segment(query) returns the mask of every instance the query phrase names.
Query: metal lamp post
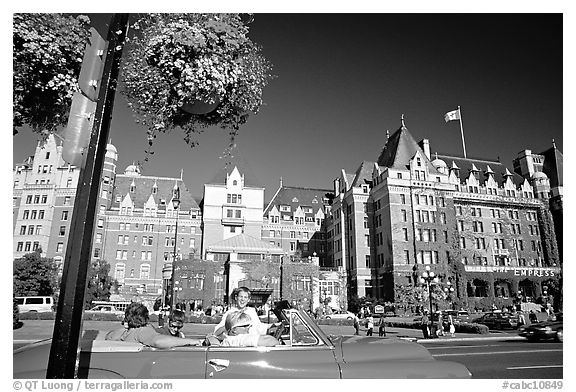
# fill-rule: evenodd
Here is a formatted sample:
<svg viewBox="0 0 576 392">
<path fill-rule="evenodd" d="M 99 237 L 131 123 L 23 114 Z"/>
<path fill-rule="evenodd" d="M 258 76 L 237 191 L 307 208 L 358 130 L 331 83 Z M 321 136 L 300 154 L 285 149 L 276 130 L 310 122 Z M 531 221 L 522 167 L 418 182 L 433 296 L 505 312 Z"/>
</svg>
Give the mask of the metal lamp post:
<svg viewBox="0 0 576 392">
<path fill-rule="evenodd" d="M 175 234 L 174 241 L 173 258 L 171 280 L 171 289 L 170 306 L 172 312 L 174 310 L 175 302 L 175 266 L 177 258 L 178 222 L 178 210 L 180 203 L 180 190 L 176 183 L 173 192 L 173 197 L 172 202 L 175 214 L 176 214 Z"/>
<path fill-rule="evenodd" d="M 430 266 L 426 266 L 426 270 L 421 274 L 420 281 L 422 284 L 426 284 L 429 296 L 430 316 L 432 319 L 433 311 L 433 303 L 432 296 L 431 285 L 439 282 L 438 278 L 433 271 L 430 270 Z"/>
</svg>

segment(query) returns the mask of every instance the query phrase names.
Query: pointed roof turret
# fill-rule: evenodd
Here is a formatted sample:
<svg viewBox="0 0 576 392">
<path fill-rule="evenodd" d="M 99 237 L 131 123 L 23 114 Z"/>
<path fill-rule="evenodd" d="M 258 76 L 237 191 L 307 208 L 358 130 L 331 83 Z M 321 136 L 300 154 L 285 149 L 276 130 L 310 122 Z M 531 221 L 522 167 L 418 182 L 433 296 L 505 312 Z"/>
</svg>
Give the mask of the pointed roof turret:
<svg viewBox="0 0 576 392">
<path fill-rule="evenodd" d="M 411 161 L 418 151 L 424 159 L 428 168 L 431 173 L 437 173 L 436 168 L 431 164 L 424 151 L 423 151 L 405 126 L 404 115 L 401 116 L 401 127 L 389 137 L 389 138 L 377 161 L 378 166 L 401 169 L 408 169 Z"/>
</svg>

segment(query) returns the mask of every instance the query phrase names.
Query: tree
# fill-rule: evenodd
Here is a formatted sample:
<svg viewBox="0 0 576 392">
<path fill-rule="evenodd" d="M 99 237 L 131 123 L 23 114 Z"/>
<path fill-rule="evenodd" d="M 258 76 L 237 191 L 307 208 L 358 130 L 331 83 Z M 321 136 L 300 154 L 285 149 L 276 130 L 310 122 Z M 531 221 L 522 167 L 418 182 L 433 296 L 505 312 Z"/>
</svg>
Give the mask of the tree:
<svg viewBox="0 0 576 392">
<path fill-rule="evenodd" d="M 90 21 L 86 16 L 69 16 L 53 13 L 45 14 L 35 13 L 14 14 L 13 21 L 13 134 L 17 133 L 20 126 L 29 125 L 33 131 L 45 137 L 55 132 L 58 127 L 66 125 L 74 91 L 78 91 L 77 79 L 79 75 L 86 43 L 89 35 L 86 27 Z"/>
<path fill-rule="evenodd" d="M 117 286 L 118 282 L 109 275 L 110 265 L 107 261 L 102 260 L 92 263 L 88 273 L 86 292 L 84 298 L 85 303 L 84 307 L 87 309 L 90 308 L 92 301 L 98 300 L 101 301 L 107 301 L 109 300 L 112 288 Z"/>
<path fill-rule="evenodd" d="M 40 256 L 42 251 L 39 247 L 35 252 L 26 254 L 21 258 L 14 260 L 13 267 L 13 291 L 16 296 L 51 296 L 56 293 L 58 286 L 58 267 L 52 258 L 45 258 Z"/>
</svg>

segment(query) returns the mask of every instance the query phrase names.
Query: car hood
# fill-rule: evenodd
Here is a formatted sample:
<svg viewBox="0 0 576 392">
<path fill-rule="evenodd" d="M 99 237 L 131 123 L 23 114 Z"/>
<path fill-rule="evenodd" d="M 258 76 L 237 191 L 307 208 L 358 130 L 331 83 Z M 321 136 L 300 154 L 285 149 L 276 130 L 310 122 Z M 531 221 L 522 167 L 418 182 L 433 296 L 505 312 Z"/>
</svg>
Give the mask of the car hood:
<svg viewBox="0 0 576 392">
<path fill-rule="evenodd" d="M 470 378 L 471 374 L 465 366 L 459 363 L 435 360 L 426 348 L 416 343 L 396 338 L 385 338 L 361 336 L 344 336 L 336 337 L 332 336 L 331 339 L 335 347 L 335 355 L 337 360 L 341 365 L 342 378 Z"/>
</svg>

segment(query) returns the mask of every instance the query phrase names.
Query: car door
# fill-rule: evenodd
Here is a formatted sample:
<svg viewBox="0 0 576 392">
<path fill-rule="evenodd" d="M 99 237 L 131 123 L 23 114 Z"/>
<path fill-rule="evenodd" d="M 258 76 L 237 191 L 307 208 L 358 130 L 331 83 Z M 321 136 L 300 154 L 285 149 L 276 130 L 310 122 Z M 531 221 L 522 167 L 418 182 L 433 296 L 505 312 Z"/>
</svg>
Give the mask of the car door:
<svg viewBox="0 0 576 392">
<path fill-rule="evenodd" d="M 222 347 L 210 346 L 207 353 L 206 366 L 206 378 L 231 378 L 235 379 L 242 378 L 340 378 L 340 369 L 336 361 L 332 346 L 328 345 L 305 324 L 297 312 L 291 312 L 289 334 L 283 339 L 286 344 L 273 347 Z"/>
</svg>

